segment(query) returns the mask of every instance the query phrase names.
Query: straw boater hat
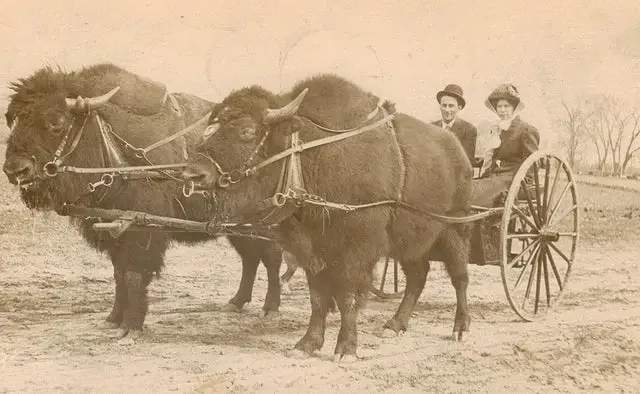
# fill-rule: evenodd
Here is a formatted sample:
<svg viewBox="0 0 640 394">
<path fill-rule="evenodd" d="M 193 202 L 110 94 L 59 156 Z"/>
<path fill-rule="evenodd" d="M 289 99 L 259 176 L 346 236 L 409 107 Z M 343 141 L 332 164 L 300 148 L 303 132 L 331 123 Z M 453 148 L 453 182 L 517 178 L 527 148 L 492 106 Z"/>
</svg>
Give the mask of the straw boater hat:
<svg viewBox="0 0 640 394">
<path fill-rule="evenodd" d="M 436 96 L 438 103 L 440 103 L 442 96 L 450 96 L 456 98 L 457 101 L 461 108 L 464 108 L 466 104 L 465 100 L 463 96 L 463 89 L 459 86 L 455 84 L 448 84 L 443 90 L 438 92 Z"/>
<path fill-rule="evenodd" d="M 504 99 L 513 105 L 514 109 L 514 112 L 524 110 L 524 105 L 520 98 L 520 95 L 516 87 L 512 84 L 501 84 L 493 90 L 487 99 L 486 98 L 485 104 L 491 111 L 496 112 L 496 105 L 499 100 Z"/>
</svg>

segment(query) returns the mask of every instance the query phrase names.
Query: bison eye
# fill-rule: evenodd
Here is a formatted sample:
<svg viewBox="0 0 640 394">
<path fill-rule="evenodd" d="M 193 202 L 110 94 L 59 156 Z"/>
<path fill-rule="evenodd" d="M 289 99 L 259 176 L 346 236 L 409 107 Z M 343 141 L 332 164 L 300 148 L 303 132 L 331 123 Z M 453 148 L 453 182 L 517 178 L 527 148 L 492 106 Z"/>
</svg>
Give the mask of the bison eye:
<svg viewBox="0 0 640 394">
<path fill-rule="evenodd" d="M 63 114 L 58 116 L 50 116 L 46 117 L 45 122 L 45 126 L 48 131 L 56 135 L 60 134 L 64 131 L 66 122 Z"/>
<path fill-rule="evenodd" d="M 244 127 L 240 129 L 239 135 L 241 140 L 245 141 L 249 141 L 253 140 L 256 136 L 255 129 L 252 127 Z"/>
</svg>

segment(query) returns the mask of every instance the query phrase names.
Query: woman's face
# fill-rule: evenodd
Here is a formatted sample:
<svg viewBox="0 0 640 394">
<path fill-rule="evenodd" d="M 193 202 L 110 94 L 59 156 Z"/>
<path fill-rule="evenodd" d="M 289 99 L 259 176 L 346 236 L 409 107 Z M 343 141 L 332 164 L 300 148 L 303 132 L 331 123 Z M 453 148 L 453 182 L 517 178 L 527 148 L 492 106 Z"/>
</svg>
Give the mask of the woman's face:
<svg viewBox="0 0 640 394">
<path fill-rule="evenodd" d="M 514 112 L 514 108 L 510 102 L 504 99 L 500 99 L 496 104 L 496 112 L 500 119 L 505 120 L 511 118 Z"/>
</svg>

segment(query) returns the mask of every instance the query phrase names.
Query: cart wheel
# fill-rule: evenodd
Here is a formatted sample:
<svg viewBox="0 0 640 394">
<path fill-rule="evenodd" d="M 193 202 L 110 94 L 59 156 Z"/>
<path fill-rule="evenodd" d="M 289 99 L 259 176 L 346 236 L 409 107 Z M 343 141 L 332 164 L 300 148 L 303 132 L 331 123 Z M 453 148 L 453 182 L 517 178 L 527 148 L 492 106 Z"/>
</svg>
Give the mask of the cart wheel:
<svg viewBox="0 0 640 394">
<path fill-rule="evenodd" d="M 399 264 L 397 260 L 387 257 L 383 264 L 378 263 L 374 269 L 374 278 L 370 290 L 373 294 L 382 299 L 394 299 L 402 297 L 404 291 L 399 289 L 400 282 L 399 273 Z M 391 261 L 393 264 L 393 274 L 390 276 L 389 269 Z"/>
<path fill-rule="evenodd" d="M 501 247 L 502 251 L 501 268 L 502 279 L 507 298 L 513 310 L 524 320 L 532 321 L 548 312 L 560 300 L 567 283 L 574 261 L 579 229 L 579 216 L 576 183 L 570 168 L 563 160 L 552 154 L 537 152 L 525 160 L 514 177 L 507 196 L 501 227 Z"/>
</svg>

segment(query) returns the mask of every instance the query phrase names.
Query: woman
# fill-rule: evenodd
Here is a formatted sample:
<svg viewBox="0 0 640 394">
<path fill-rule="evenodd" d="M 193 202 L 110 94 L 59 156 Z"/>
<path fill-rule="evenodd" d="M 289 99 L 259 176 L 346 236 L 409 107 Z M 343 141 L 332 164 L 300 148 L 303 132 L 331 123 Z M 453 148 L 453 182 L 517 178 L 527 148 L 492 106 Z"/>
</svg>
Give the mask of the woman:
<svg viewBox="0 0 640 394">
<path fill-rule="evenodd" d="M 502 84 L 493 90 L 485 102 L 486 106 L 498 116 L 499 120 L 490 133 L 496 138 L 495 147 L 489 150 L 485 156 L 480 179 L 473 181 L 473 204 L 488 207 L 501 205 L 505 191 L 509 188 L 512 179 L 522 163 L 530 154 L 538 150 L 539 140 L 539 134 L 536 128 L 521 120 L 517 113 L 521 111 L 524 107 L 517 89 L 513 84 Z"/>
</svg>

